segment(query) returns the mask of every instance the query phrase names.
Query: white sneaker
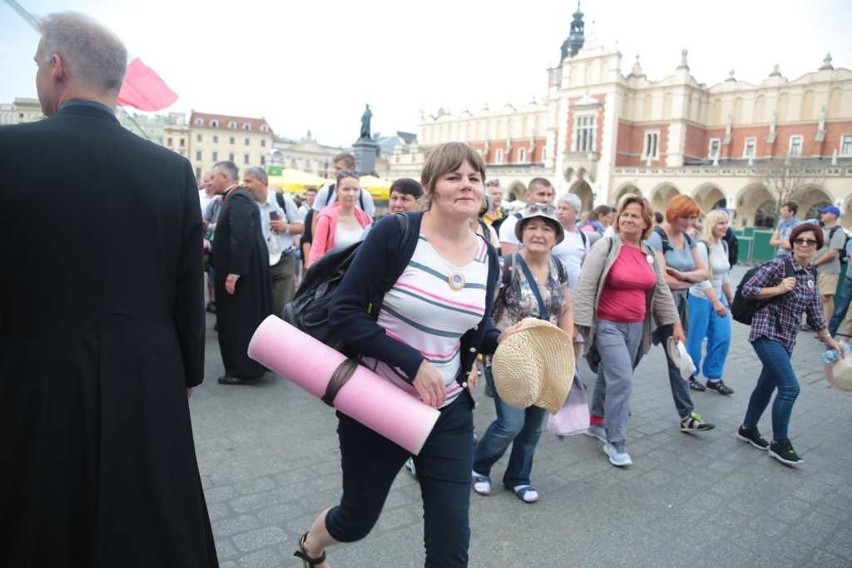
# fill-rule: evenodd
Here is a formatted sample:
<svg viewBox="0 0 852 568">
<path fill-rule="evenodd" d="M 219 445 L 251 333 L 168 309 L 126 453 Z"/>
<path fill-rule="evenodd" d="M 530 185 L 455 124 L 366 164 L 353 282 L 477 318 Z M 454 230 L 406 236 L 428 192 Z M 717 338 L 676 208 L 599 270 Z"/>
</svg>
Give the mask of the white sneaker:
<svg viewBox="0 0 852 568">
<path fill-rule="evenodd" d="M 604 426 L 589 426 L 584 432 L 585 435 L 596 438 L 602 442 L 606 443 L 607 441 L 606 432 Z"/>
<path fill-rule="evenodd" d="M 632 460 L 624 447 L 624 443 L 614 444 L 607 442 L 602 448 L 604 453 L 608 456 L 611 464 L 617 467 L 624 467 L 632 465 Z"/>
</svg>

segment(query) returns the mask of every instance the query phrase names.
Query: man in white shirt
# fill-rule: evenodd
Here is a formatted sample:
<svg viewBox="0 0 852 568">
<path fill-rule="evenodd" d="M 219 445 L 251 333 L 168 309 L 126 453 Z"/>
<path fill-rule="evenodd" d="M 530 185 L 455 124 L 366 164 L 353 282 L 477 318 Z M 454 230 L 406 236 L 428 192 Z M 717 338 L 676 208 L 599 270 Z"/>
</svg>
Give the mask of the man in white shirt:
<svg viewBox="0 0 852 568">
<path fill-rule="evenodd" d="M 312 206 L 313 210 L 318 212 L 327 206 L 334 204 L 337 198 L 336 191 L 336 184 L 333 183 L 322 188 L 317 194 Z M 354 156 L 348 153 L 343 153 L 335 156 L 332 161 L 333 167 L 333 172 L 335 176 L 343 171 L 356 171 L 356 164 Z M 358 203 L 355 204 L 371 217 L 375 217 L 375 204 L 372 197 L 369 192 L 362 190 Z"/>
<path fill-rule="evenodd" d="M 243 176 L 243 184 L 255 198 L 261 211 L 261 228 L 267 244 L 272 283 L 274 314 L 280 315 L 285 304 L 290 301 L 295 293 L 296 268 L 297 260 L 296 254 L 297 248 L 293 238 L 304 231 L 303 219 L 295 203 L 289 195 L 269 191 L 267 173 L 262 167 L 252 167 L 245 170 Z"/>
<path fill-rule="evenodd" d="M 521 244 L 515 236 L 515 227 L 522 214 L 514 213 L 506 218 L 500 225 L 499 235 L 501 248 L 501 253 L 505 255 L 513 253 L 519 249 Z M 554 190 L 550 181 L 542 177 L 538 177 L 531 180 L 525 193 L 525 200 L 527 204 L 535 203 L 552 204 L 554 196 Z"/>
</svg>

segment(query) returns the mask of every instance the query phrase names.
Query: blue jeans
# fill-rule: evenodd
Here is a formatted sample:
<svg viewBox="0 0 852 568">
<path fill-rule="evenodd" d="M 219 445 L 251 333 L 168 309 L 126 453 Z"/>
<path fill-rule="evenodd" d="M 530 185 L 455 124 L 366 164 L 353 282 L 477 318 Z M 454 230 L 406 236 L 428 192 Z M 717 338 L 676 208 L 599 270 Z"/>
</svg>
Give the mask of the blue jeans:
<svg viewBox="0 0 852 568">
<path fill-rule="evenodd" d="M 828 327 L 829 333 L 833 336 L 836 334 L 837 330 L 844 319 L 847 311 L 852 300 L 852 278 L 845 277 L 841 286 L 839 296 L 835 303 L 835 308 Z"/>
<path fill-rule="evenodd" d="M 697 370 L 702 370 L 704 376 L 710 380 L 717 380 L 723 377 L 724 366 L 731 340 L 731 321 L 729 315 L 719 316 L 714 310 L 712 304 L 709 300 L 689 295 L 689 330 L 686 344 L 687 350 L 695 365 Z M 707 355 L 702 369 L 701 365 L 702 353 L 702 344 L 705 337 L 707 338 Z"/>
<path fill-rule="evenodd" d="M 473 470 L 482 475 L 490 476 L 492 466 L 504 455 L 511 443 L 512 447 L 510 459 L 503 477 L 503 483 L 510 488 L 521 485 L 530 485 L 530 478 L 535 450 L 545 423 L 547 410 L 532 405 L 524 410 L 509 405 L 502 401 L 495 390 L 494 400 L 497 416 L 496 420 L 491 424 L 477 444 L 473 466 Z M 486 381 L 492 381 L 491 377 L 487 374 Z"/>
<path fill-rule="evenodd" d="M 673 325 L 667 325 L 658 327 L 655 333 L 660 340 L 662 348 L 666 355 L 668 376 L 672 393 L 672 397 L 679 415 L 682 419 L 688 416 L 694 411 L 694 406 L 691 400 L 687 381 L 683 380 L 679 368 L 672 360 L 669 356 L 666 347 L 668 338 L 672 336 L 673 330 Z"/>
<path fill-rule="evenodd" d="M 751 343 L 763 366 L 755 388 L 751 395 L 743 424 L 747 427 L 755 427 L 769 403 L 773 390 L 778 389 L 772 408 L 773 441 L 780 442 L 788 439 L 788 428 L 793 406 L 801 390 L 790 361 L 791 353 L 787 351 L 781 343 L 770 339 L 760 338 Z"/>
<path fill-rule="evenodd" d="M 414 458 L 424 509 L 424 536 L 427 568 L 468 567 L 468 551 L 470 534 L 469 515 L 472 457 L 473 424 L 472 411 L 466 396 L 462 395 L 449 405 L 441 409 L 438 420 L 419 455 Z M 378 519 L 395 477 L 411 453 L 350 418 L 337 412 L 343 479 L 343 494 L 339 505 L 332 508 L 326 516 L 326 527 L 331 537 L 340 542 L 353 542 L 367 535 Z"/>
</svg>

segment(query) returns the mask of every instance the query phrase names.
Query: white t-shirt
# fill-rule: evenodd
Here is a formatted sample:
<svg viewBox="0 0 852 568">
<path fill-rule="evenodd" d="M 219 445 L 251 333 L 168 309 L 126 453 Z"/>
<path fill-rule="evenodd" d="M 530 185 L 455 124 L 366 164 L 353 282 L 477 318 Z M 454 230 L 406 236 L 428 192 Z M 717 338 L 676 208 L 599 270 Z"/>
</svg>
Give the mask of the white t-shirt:
<svg viewBox="0 0 852 568">
<path fill-rule="evenodd" d="M 208 196 L 206 190 L 202 189 L 199 192 L 199 197 L 201 213 L 203 215 L 209 203 L 212 201 L 213 197 Z"/>
<path fill-rule="evenodd" d="M 501 243 L 508 243 L 520 247 L 521 244 L 516 237 L 515 232 L 515 227 L 519 219 L 515 214 L 511 214 L 501 223 L 499 230 L 499 239 Z"/>
<path fill-rule="evenodd" d="M 552 256 L 561 261 L 567 272 L 569 289 L 572 290 L 577 282 L 580 274 L 582 262 L 589 250 L 588 237 L 584 241 L 580 231 L 572 232 L 565 231 L 565 235 L 563 241 L 555 246 L 551 251 Z"/>
</svg>

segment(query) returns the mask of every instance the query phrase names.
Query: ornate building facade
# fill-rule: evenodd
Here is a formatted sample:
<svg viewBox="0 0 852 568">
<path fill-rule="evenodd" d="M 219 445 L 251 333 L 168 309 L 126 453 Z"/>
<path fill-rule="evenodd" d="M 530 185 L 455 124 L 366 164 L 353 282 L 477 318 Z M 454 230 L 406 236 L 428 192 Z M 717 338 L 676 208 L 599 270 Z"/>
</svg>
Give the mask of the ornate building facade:
<svg viewBox="0 0 852 568">
<path fill-rule="evenodd" d="M 266 166 L 268 156 L 273 146 L 273 132 L 265 118 L 255 118 L 203 113 L 192 111 L 188 127 L 189 135 L 189 153 L 188 158 L 192 164 L 198 179 L 218 161 L 230 160 L 240 169 L 252 166 Z"/>
<path fill-rule="evenodd" d="M 821 205 L 832 202 L 847 212 L 852 204 L 852 70 L 834 67 L 829 54 L 813 71 L 793 80 L 784 76 L 777 66 L 758 85 L 739 80 L 731 73 L 727 79 L 711 86 L 698 83 L 691 74 L 686 49 L 680 55 L 680 63 L 664 79 L 652 80 L 645 75 L 637 58 L 628 76 L 621 73 L 622 53 L 585 39 L 582 12 L 574 13 L 570 34 L 561 47 L 560 65 L 548 70 L 546 94 L 524 105 L 452 114 L 443 110 L 422 119 L 418 146 L 401 147 L 389 158 L 388 177 L 416 175 L 430 146 L 453 140 L 467 141 L 480 152 L 488 165 L 489 177 L 501 178 L 504 188 L 517 189 L 538 175 L 551 179 L 558 190 L 577 192 L 587 209 L 602 203 L 614 204 L 625 193 L 642 194 L 660 211 L 675 194 L 692 195 L 705 210 L 722 205 L 735 212 L 735 226 L 773 225 L 778 200 L 793 197 L 800 203 L 800 216 L 809 216 Z M 852 225 L 852 214 L 846 214 L 846 226 Z"/>
</svg>

